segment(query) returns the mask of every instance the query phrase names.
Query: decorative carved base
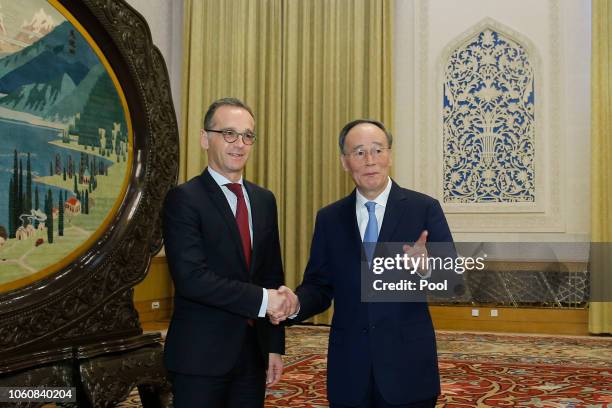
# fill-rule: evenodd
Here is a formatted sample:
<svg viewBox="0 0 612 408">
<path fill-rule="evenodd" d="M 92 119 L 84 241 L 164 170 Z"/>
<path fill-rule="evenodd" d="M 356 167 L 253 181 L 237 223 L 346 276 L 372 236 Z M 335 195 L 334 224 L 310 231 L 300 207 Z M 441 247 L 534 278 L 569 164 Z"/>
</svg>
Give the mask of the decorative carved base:
<svg viewBox="0 0 612 408">
<path fill-rule="evenodd" d="M 0 387 L 35 387 L 43 385 L 50 387 L 73 387 L 73 381 L 72 362 L 68 360 L 43 365 L 7 375 L 0 376 Z M 12 403 L 4 402 L 6 403 L 0 403 L 0 407 L 27 408 L 41 407 L 46 404 L 41 402 L 34 402 Z"/>
<path fill-rule="evenodd" d="M 163 346 L 158 343 L 129 351 L 79 360 L 79 371 L 83 393 L 80 394 L 79 407 L 110 407 L 126 399 L 134 387 L 138 387 L 143 407 L 161 408 L 170 406 L 171 397 L 169 384 L 166 379 L 166 374 L 163 364 Z"/>
<path fill-rule="evenodd" d="M 59 349 L 54 353 L 46 352 L 47 363 L 0 375 L 0 387 L 75 387 L 77 401 L 73 403 L 62 403 L 62 407 L 95 408 L 113 406 L 126 399 L 134 387 L 138 387 L 143 408 L 160 408 L 171 407 L 171 387 L 166 378 L 166 373 L 163 363 L 163 348 L 159 332 L 124 339 L 102 342 L 86 346 L 80 346 L 69 349 Z M 41 407 L 45 404 L 40 402 L 25 402 L 18 404 L 0 404 L 0 408 L 6 406 L 25 408 Z M 41 357 L 32 355 L 33 360 Z M 23 355 L 19 359 L 26 359 Z M 16 362 L 11 362 L 14 367 Z"/>
</svg>

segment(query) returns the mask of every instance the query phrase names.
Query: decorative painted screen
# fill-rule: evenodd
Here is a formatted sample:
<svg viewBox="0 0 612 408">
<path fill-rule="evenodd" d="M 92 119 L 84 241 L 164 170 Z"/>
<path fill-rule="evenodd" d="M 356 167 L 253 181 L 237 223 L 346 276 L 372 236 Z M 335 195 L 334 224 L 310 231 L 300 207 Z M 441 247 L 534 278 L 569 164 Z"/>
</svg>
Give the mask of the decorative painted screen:
<svg viewBox="0 0 612 408">
<path fill-rule="evenodd" d="M 0 292 L 25 285 L 58 270 L 76 257 L 102 234 L 117 211 L 126 191 L 131 166 L 132 144 L 131 122 L 123 92 L 109 63 L 86 31 L 57 1 L 26 0 L 19 2 L 3 2 L 0 12 L 0 132 Z"/>
<path fill-rule="evenodd" d="M 443 109 L 444 155 L 443 160 L 443 202 L 467 204 L 476 203 L 535 202 L 535 106 L 534 71 L 527 52 L 523 46 L 499 32 L 486 28 L 453 51 L 445 63 L 444 78 Z"/>
</svg>

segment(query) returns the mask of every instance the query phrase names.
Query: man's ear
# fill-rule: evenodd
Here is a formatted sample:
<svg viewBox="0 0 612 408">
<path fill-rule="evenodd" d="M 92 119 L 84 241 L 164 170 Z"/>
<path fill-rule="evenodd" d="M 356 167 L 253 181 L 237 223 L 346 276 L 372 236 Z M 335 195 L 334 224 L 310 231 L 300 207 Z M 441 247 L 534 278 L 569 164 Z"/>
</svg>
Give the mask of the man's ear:
<svg viewBox="0 0 612 408">
<path fill-rule="evenodd" d="M 349 170 L 346 161 L 346 156 L 342 153 L 341 152 L 340 157 L 341 163 L 344 170 L 348 172 Z"/>
<path fill-rule="evenodd" d="M 208 140 L 208 136 L 207 132 L 203 129 L 201 129 L 200 132 L 200 141 L 201 147 L 205 150 L 207 150 L 209 146 Z"/>
</svg>

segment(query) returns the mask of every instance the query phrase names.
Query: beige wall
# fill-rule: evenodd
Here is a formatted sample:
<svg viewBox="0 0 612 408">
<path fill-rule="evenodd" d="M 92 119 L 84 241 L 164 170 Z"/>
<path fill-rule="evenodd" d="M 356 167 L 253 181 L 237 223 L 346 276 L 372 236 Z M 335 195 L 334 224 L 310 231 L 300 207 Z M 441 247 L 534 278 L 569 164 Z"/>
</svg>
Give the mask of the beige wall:
<svg viewBox="0 0 612 408">
<path fill-rule="evenodd" d="M 395 49 L 396 132 L 395 177 L 401 184 L 441 198 L 442 147 L 441 142 L 441 65 L 446 47 L 485 19 L 498 22 L 531 45 L 538 69 L 536 119 L 539 125 L 536 137 L 536 171 L 542 182 L 540 194 L 536 195 L 537 207 L 526 211 L 511 205 L 500 211 L 486 214 L 470 208 L 459 210 L 443 204 L 456 239 L 468 241 L 581 241 L 589 239 L 590 86 L 590 1 L 558 0 L 529 1 L 481 0 L 396 0 Z"/>
<path fill-rule="evenodd" d="M 172 95 L 177 116 L 180 120 L 181 104 L 181 98 L 182 52 L 183 18 L 183 0 L 126 0 L 129 4 L 145 17 L 151 31 L 153 42 L 160 50 L 166 63 L 169 73 L 172 91 Z"/>
</svg>

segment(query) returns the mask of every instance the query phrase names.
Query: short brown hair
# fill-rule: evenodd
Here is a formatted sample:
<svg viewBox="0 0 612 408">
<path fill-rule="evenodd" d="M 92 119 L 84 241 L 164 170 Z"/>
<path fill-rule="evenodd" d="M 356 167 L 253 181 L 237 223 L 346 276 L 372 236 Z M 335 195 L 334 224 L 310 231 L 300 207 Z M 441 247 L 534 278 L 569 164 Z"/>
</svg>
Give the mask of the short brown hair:
<svg viewBox="0 0 612 408">
<path fill-rule="evenodd" d="M 209 107 L 204 117 L 203 124 L 205 130 L 211 128 L 214 115 L 217 109 L 223 106 L 232 106 L 239 107 L 248 111 L 251 116 L 255 119 L 254 115 L 250 107 L 239 99 L 231 97 L 226 97 L 219 99 L 215 100 Z"/>
</svg>

